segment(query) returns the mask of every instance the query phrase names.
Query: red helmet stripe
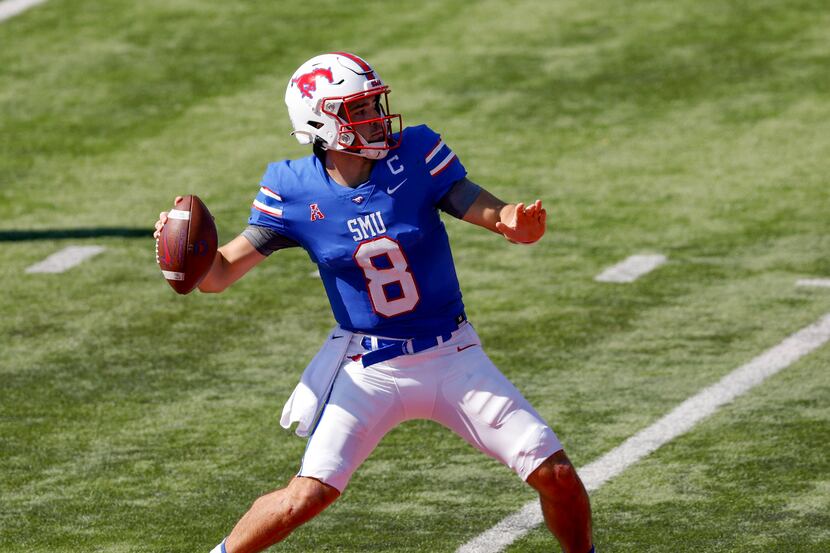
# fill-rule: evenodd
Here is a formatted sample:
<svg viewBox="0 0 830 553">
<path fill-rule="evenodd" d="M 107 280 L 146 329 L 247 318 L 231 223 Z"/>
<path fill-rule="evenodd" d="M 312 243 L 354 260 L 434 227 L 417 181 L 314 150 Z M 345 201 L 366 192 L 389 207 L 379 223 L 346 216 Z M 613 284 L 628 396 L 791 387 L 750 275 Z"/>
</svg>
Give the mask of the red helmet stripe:
<svg viewBox="0 0 830 553">
<path fill-rule="evenodd" d="M 340 51 L 332 53 L 336 55 L 341 55 L 351 60 L 357 64 L 363 71 L 371 73 L 370 78 L 376 78 L 373 69 L 364 60 L 359 57 L 349 53 Z"/>
</svg>

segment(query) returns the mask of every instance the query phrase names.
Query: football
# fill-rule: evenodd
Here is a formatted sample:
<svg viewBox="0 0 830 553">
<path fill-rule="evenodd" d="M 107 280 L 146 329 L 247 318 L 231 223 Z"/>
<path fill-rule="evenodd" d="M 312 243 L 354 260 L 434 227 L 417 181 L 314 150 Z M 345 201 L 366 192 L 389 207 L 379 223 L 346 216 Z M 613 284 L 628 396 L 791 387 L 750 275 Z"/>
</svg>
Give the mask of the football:
<svg viewBox="0 0 830 553">
<path fill-rule="evenodd" d="M 206 206 L 197 195 L 186 195 L 168 213 L 168 218 L 156 242 L 156 259 L 166 280 L 178 294 L 188 294 L 199 284 L 211 267 L 218 247 L 217 232 L 213 218 Z"/>
</svg>

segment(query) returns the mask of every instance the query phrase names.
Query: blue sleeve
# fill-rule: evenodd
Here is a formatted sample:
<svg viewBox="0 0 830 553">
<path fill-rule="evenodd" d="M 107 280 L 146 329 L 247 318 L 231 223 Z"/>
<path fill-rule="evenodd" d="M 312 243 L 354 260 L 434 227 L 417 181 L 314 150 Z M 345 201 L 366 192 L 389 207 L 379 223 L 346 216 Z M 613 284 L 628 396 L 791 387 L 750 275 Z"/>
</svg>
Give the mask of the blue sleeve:
<svg viewBox="0 0 830 553">
<path fill-rule="evenodd" d="M 248 221 L 249 225 L 265 227 L 289 238 L 294 238 L 289 235 L 283 216 L 283 212 L 285 203 L 281 194 L 279 180 L 280 164 L 269 164 L 261 181 L 259 190 L 253 201 Z"/>
<path fill-rule="evenodd" d="M 454 152 L 443 140 L 440 135 L 436 133 L 427 126 L 422 126 L 418 137 L 423 152 L 424 160 L 431 182 L 431 195 L 433 204 L 437 205 L 450 189 L 452 185 L 465 177 L 467 173 L 465 168 Z"/>
</svg>

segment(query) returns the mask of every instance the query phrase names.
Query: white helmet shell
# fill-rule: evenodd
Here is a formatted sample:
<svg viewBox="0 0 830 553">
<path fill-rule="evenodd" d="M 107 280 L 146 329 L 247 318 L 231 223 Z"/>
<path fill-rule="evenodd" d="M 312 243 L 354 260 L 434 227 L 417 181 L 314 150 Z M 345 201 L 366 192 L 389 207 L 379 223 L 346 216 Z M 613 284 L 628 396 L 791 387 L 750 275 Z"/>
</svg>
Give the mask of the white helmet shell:
<svg viewBox="0 0 830 553">
<path fill-rule="evenodd" d="M 307 61 L 296 70 L 289 81 L 286 89 L 285 100 L 293 128 L 293 134 L 300 144 L 318 144 L 325 149 L 332 149 L 372 159 L 380 159 L 400 143 L 393 138 L 392 123 L 397 120 L 398 133 L 401 128 L 401 119 L 399 114 L 388 115 L 388 88 L 369 64 L 357 56 L 346 52 L 335 52 L 317 56 Z M 365 120 L 353 120 L 349 110 L 349 104 L 369 97 L 376 97 L 379 117 Z M 362 125 L 373 125 L 383 129 L 382 140 L 373 136 L 374 142 L 368 142 L 356 128 Z"/>
</svg>

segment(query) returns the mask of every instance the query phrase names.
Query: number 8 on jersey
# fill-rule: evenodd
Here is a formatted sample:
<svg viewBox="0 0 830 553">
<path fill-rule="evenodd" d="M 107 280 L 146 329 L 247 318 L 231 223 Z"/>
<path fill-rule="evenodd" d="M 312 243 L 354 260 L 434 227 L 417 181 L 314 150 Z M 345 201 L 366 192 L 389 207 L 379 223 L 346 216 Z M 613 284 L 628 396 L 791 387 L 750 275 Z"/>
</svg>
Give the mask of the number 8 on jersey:
<svg viewBox="0 0 830 553">
<path fill-rule="evenodd" d="M 408 268 L 407 260 L 399 244 L 387 235 L 375 239 L 363 242 L 356 249 L 353 258 L 363 271 L 373 308 L 376 313 L 385 317 L 391 317 L 412 311 L 418 303 L 420 298 L 415 280 Z M 390 289 L 392 284 L 397 284 L 400 288 L 398 297 L 390 297 Z M 387 267 L 380 268 L 376 265 L 376 261 L 385 258 Z"/>
</svg>

